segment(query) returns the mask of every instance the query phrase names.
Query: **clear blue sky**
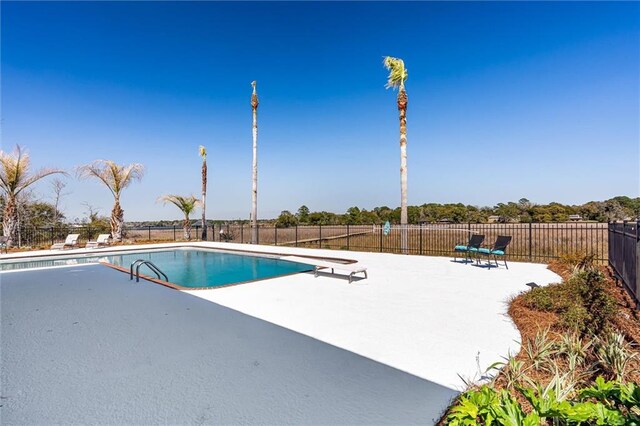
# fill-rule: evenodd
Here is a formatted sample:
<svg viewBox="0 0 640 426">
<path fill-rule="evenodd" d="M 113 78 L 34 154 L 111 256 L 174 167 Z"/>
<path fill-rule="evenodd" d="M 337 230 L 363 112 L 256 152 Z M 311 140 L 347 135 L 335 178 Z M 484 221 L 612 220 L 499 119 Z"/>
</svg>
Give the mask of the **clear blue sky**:
<svg viewBox="0 0 640 426">
<path fill-rule="evenodd" d="M 535 202 L 578 203 L 620 195 L 639 196 L 640 3 L 476 2 L 348 3 L 78 2 L 2 3 L 2 148 L 9 151 L 16 143 L 28 148 L 36 166 L 73 167 L 99 158 L 146 164 L 146 178 L 126 190 L 122 198 L 126 221 L 180 217 L 176 208 L 155 203 L 159 194 L 200 194 L 200 143 L 209 148 L 208 218 L 248 218 L 251 200 L 251 80 L 259 81 L 259 217 L 265 219 L 306 204 L 310 209 L 343 212 L 350 206 L 400 205 L 398 122 L 394 91 L 384 89 L 387 71 L 382 66 L 383 55 L 402 57 L 409 71 L 408 142 L 409 203 L 450 202 L 484 205 L 526 197 Z M 109 215 L 112 195 L 97 182 L 70 180 L 63 208 L 68 218 L 82 217 L 86 201 Z M 47 182 L 35 188 L 44 197 L 49 196 Z"/>
</svg>

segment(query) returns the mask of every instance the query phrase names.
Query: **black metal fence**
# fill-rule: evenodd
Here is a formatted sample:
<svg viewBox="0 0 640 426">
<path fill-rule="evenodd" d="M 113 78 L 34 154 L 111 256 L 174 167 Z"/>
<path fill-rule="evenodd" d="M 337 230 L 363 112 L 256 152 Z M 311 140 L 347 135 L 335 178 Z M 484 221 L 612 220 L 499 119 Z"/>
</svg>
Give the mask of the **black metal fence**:
<svg viewBox="0 0 640 426">
<path fill-rule="evenodd" d="M 452 224 L 412 225 L 406 226 L 407 240 L 407 253 L 417 255 L 451 255 L 453 247 L 457 244 L 466 242 L 472 233 L 485 234 L 485 245 L 490 246 L 498 235 L 509 235 L 514 237 L 507 251 L 508 259 L 543 263 L 566 254 L 578 253 L 582 254 L 593 253 L 600 263 L 606 263 L 609 258 L 608 232 L 606 223 L 589 223 L 575 222 L 571 223 Z M 401 240 L 401 226 L 392 226 L 387 233 L 382 225 L 320 225 L 316 226 L 297 226 L 286 228 L 277 228 L 273 226 L 258 226 L 258 244 L 390 253 L 402 253 Z M 21 245 L 43 247 L 64 240 L 68 233 L 80 233 L 80 244 L 109 230 L 69 226 L 62 228 L 23 229 L 21 233 Z M 125 240 L 133 242 L 185 241 L 182 226 L 155 227 L 151 226 L 126 227 Z M 251 228 L 249 224 L 221 224 L 207 227 L 207 241 L 251 243 Z M 202 228 L 194 225 L 190 233 L 191 240 L 200 240 Z"/>
<path fill-rule="evenodd" d="M 638 268 L 640 261 L 640 221 L 630 222 L 612 222 L 608 224 L 608 262 L 617 280 L 621 280 L 635 300 L 637 305 L 640 307 L 640 277 L 638 273 Z"/>
</svg>

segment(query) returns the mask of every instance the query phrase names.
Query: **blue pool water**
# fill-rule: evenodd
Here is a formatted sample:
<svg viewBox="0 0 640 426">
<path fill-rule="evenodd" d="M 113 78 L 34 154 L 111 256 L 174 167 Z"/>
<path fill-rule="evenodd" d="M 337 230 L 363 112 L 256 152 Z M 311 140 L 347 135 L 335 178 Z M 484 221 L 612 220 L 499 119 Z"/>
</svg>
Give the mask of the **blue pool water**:
<svg viewBox="0 0 640 426">
<path fill-rule="evenodd" d="M 186 248 L 180 249 L 163 250 L 131 253 L 104 253 L 100 255 L 78 256 L 61 259 L 32 260 L 19 262 L 0 262 L 0 271 L 88 263 L 101 261 L 106 262 L 129 269 L 132 262 L 139 259 L 150 260 L 167 275 L 170 282 L 185 287 L 193 288 L 204 287 L 217 287 L 226 285 L 275 277 L 312 270 L 310 265 L 271 258 L 225 252 Z M 149 276 L 156 277 L 146 266 L 141 266 L 140 272 Z"/>
</svg>

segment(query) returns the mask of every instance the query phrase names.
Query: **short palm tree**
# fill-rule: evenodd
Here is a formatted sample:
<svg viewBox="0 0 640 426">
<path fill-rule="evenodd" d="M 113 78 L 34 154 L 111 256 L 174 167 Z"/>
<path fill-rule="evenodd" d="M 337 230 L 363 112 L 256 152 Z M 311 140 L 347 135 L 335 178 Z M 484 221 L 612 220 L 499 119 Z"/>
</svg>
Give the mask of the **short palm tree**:
<svg viewBox="0 0 640 426">
<path fill-rule="evenodd" d="M 202 168 L 201 172 L 202 180 L 202 196 L 201 200 L 202 210 L 202 231 L 201 238 L 203 241 L 207 239 L 206 213 L 206 199 L 207 177 L 206 148 L 200 144 L 199 149 L 199 153 L 202 158 Z"/>
<path fill-rule="evenodd" d="M 110 225 L 112 239 L 118 242 L 122 240 L 124 221 L 124 212 L 120 204 L 120 198 L 122 191 L 130 185 L 134 181 L 140 181 L 144 174 L 144 165 L 137 163 L 126 165 L 119 165 L 110 160 L 97 160 L 92 163 L 78 167 L 77 170 L 78 177 L 83 179 L 94 178 L 99 180 L 106 185 L 114 197 L 114 206 L 111 213 Z"/>
<path fill-rule="evenodd" d="M 8 237 L 8 247 L 18 241 L 19 228 L 18 205 L 18 197 L 21 192 L 36 182 L 47 176 L 54 174 L 67 174 L 63 170 L 50 168 L 42 168 L 34 172 L 30 172 L 30 158 L 28 152 L 23 150 L 19 145 L 11 153 L 0 150 L 0 188 L 5 198 L 5 204 L 2 224 L 4 236 Z"/>
<path fill-rule="evenodd" d="M 252 223 L 251 222 L 252 229 L 251 240 L 252 244 L 257 244 L 258 240 L 257 215 L 257 175 L 258 171 L 257 158 L 257 131 L 258 127 L 257 122 L 257 110 L 259 102 L 256 90 L 257 81 L 251 83 L 253 90 L 251 99 L 253 123 L 252 127 L 253 145 L 253 163 L 252 168 L 253 172 L 252 177 L 252 213 L 251 217 Z"/>
<path fill-rule="evenodd" d="M 406 147 L 407 143 L 406 130 L 406 115 L 408 99 L 404 84 L 408 76 L 407 70 L 402 59 L 386 56 L 383 63 L 389 72 L 386 88 L 398 89 L 397 102 L 397 107 L 399 112 L 400 126 L 400 140 L 401 162 L 400 170 L 401 178 L 401 247 L 403 252 L 407 253 L 407 225 L 408 221 L 407 204 L 407 158 Z"/>
<path fill-rule="evenodd" d="M 183 233 L 186 240 L 191 240 L 191 221 L 189 217 L 191 214 L 201 202 L 193 195 L 188 196 L 172 195 L 164 195 L 157 199 L 165 204 L 168 202 L 173 204 L 181 210 L 185 216 L 183 223 Z"/>
</svg>

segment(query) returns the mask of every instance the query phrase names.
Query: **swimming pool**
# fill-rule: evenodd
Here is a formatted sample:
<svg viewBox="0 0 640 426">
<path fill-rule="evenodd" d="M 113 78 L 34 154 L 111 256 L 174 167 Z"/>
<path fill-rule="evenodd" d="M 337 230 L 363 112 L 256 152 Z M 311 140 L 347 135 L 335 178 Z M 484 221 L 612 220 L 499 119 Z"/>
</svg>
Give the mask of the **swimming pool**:
<svg viewBox="0 0 640 426">
<path fill-rule="evenodd" d="M 268 257 L 219 251 L 187 248 L 146 251 L 122 252 L 79 255 L 54 259 L 29 260 L 6 262 L 0 262 L 0 271 L 6 271 L 101 262 L 110 264 L 128 270 L 132 262 L 139 259 L 149 260 L 167 275 L 169 282 L 187 288 L 218 287 L 250 281 L 260 280 L 313 270 L 313 267 L 307 264 L 281 260 L 276 257 Z M 156 276 L 145 266 L 141 266 L 140 272 L 149 276 Z"/>
</svg>

